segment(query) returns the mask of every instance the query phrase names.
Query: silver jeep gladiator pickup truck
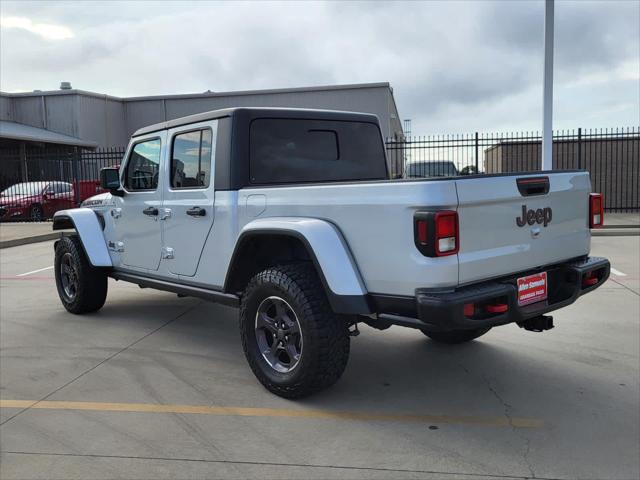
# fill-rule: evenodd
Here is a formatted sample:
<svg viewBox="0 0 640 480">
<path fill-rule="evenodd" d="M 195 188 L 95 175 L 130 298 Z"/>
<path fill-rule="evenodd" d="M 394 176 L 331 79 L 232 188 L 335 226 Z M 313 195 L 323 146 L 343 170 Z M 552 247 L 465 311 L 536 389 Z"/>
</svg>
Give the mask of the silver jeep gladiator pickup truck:
<svg viewBox="0 0 640 480">
<path fill-rule="evenodd" d="M 55 243 L 55 277 L 60 298 L 67 311 L 77 314 L 98 311 L 106 300 L 108 278 L 239 307 L 241 339 L 246 357 L 258 380 L 271 392 L 289 398 L 301 397 L 333 385 L 344 371 L 358 321 L 382 330 L 394 324 L 417 329 L 436 342 L 457 343 L 473 340 L 497 326 L 514 322 L 528 331 L 544 331 L 553 327 L 549 312 L 568 305 L 606 282 L 610 267 L 607 259 L 590 257 L 590 229 L 603 225 L 602 196 L 592 193 L 587 171 L 564 171 L 390 180 L 378 118 L 369 114 L 301 109 L 237 108 L 204 113 L 149 126 L 135 132 L 120 167 L 101 170 L 101 185 L 110 192 L 90 199 L 84 207 L 56 212 L 52 228 L 76 230 Z"/>
</svg>

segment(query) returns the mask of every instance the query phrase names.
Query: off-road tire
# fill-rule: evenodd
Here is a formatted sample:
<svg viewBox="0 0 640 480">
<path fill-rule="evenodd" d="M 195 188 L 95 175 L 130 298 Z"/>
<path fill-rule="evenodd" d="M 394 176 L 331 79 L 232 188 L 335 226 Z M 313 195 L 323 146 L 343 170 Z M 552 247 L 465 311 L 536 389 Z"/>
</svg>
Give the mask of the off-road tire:
<svg viewBox="0 0 640 480">
<path fill-rule="evenodd" d="M 90 313 L 98 310 L 104 305 L 107 293 L 107 277 L 106 272 L 91 265 L 86 255 L 78 235 L 65 235 L 56 243 L 54 264 L 56 285 L 61 302 L 67 311 L 76 314 Z M 77 278 L 75 293 L 72 297 L 65 290 L 62 276 L 63 260 L 70 262 Z"/>
<path fill-rule="evenodd" d="M 284 398 L 301 398 L 323 390 L 334 384 L 341 376 L 347 365 L 350 347 L 350 340 L 347 322 L 332 311 L 325 294 L 323 287 L 313 266 L 306 262 L 302 262 L 271 267 L 255 275 L 248 284 L 242 296 L 240 308 L 240 329 L 243 348 L 248 362 L 257 379 L 271 392 Z M 284 373 L 275 370 L 263 357 L 259 350 L 256 335 L 256 316 L 258 308 L 262 301 L 271 296 L 276 296 L 285 300 L 295 313 L 302 332 L 303 346 L 299 361 L 292 371 Z"/>
<path fill-rule="evenodd" d="M 29 220 L 36 222 L 42 221 L 44 218 L 44 214 L 42 206 L 38 204 L 35 204 L 30 207 L 29 212 Z"/>
<path fill-rule="evenodd" d="M 437 332 L 425 330 L 421 331 L 432 340 L 438 343 L 449 344 L 458 344 L 471 341 L 487 333 L 492 327 L 485 327 L 487 328 L 464 330 L 456 330 L 445 332 Z"/>
</svg>

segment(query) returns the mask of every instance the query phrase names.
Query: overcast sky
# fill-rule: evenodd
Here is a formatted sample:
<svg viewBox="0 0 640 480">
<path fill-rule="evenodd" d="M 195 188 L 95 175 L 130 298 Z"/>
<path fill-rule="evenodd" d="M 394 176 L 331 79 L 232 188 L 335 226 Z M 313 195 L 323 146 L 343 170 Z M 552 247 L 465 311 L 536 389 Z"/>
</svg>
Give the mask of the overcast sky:
<svg viewBox="0 0 640 480">
<path fill-rule="evenodd" d="M 543 1 L 366 3 L 333 3 L 111 2 L 16 2 L 0 1 L 0 89 L 7 92 L 56 89 L 61 81 L 70 81 L 75 88 L 120 96 L 129 96 L 290 87 L 388 81 L 392 85 L 401 118 L 412 118 L 414 134 L 533 129 L 540 129 L 542 112 Z M 556 2 L 556 19 L 554 128 L 631 126 L 640 124 L 640 1 Z"/>
</svg>

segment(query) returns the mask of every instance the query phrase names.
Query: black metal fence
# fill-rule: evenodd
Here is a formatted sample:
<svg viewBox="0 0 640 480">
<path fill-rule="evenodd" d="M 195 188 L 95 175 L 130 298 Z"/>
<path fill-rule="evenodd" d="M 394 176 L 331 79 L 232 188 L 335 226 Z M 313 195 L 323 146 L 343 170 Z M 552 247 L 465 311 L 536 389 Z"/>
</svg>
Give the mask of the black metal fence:
<svg viewBox="0 0 640 480">
<path fill-rule="evenodd" d="M 542 139 L 538 132 L 492 134 L 478 133 L 457 135 L 423 136 L 409 137 L 401 141 L 390 139 L 386 142 L 388 157 L 393 178 L 434 176 L 447 176 L 453 174 L 500 173 L 535 171 L 541 168 Z M 640 211 L 640 127 L 610 129 L 582 129 L 554 132 L 553 140 L 553 170 L 586 169 L 590 172 L 593 190 L 604 194 L 606 210 L 614 212 Z"/>
<path fill-rule="evenodd" d="M 98 184 L 100 168 L 120 164 L 125 152 L 125 147 L 99 149 L 94 151 L 78 149 L 40 149 L 0 150 L 0 191 L 12 188 L 0 198 L 0 220 L 12 220 L 50 217 L 55 208 L 70 208 L 101 191 Z M 389 139 L 386 143 L 387 152 L 393 178 L 463 175 L 467 174 L 523 172 L 539 170 L 541 165 L 541 136 L 536 132 L 515 133 L 450 135 L 409 137 L 401 141 Z M 555 132 L 553 147 L 553 169 L 586 169 L 590 172 L 593 190 L 604 194 L 606 210 L 613 212 L 640 211 L 640 127 L 619 129 L 583 129 Z M 33 211 L 32 206 L 38 204 L 43 208 Z"/>
<path fill-rule="evenodd" d="M 120 164 L 125 151 L 124 147 L 99 149 L 94 151 L 77 149 L 44 149 L 0 150 L 0 216 L 0 220 L 38 220 L 50 218 L 56 210 L 75 207 L 87 198 L 101 192 L 99 185 L 99 172 L 104 167 Z"/>
<path fill-rule="evenodd" d="M 120 164 L 125 152 L 125 147 L 114 147 L 94 150 L 70 149 L 36 149 L 14 150 L 0 150 L 0 191 L 16 183 L 23 182 L 50 181 L 63 181 L 71 183 L 78 181 L 98 180 L 100 168 Z"/>
</svg>

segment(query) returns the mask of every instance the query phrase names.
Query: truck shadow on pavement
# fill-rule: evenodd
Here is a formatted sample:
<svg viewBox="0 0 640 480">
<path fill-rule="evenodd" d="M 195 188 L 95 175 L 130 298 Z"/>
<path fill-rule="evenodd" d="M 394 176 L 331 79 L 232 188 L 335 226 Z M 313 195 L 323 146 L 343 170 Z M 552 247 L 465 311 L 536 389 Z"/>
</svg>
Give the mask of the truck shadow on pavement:
<svg viewBox="0 0 640 480">
<path fill-rule="evenodd" d="M 610 388 L 626 388 L 614 379 L 607 385 L 586 370 L 583 376 L 576 374 L 575 364 L 596 366 L 610 361 L 597 352 L 567 353 L 557 343 L 545 341 L 544 336 L 524 332 L 513 326 L 502 327 L 469 344 L 451 346 L 438 344 L 428 339 L 420 331 L 395 327 L 385 331 L 377 331 L 366 326 L 361 327 L 361 335 L 352 339 L 350 360 L 342 379 L 333 387 L 312 397 L 293 401 L 282 399 L 270 394 L 257 382 L 245 361 L 238 330 L 237 310 L 192 299 L 178 299 L 166 294 L 158 294 L 158 298 L 151 301 L 133 298 L 104 306 L 102 322 L 124 314 L 134 322 L 149 322 L 150 308 L 156 308 L 165 313 L 172 308 L 173 320 L 111 362 L 117 364 L 126 359 L 126 364 L 135 366 L 137 380 L 156 393 L 152 396 L 157 400 L 168 398 L 162 392 L 162 385 L 153 381 L 154 374 L 175 377 L 170 386 L 190 389 L 197 385 L 197 397 L 220 405 L 275 406 L 302 406 L 321 409 L 408 413 L 471 415 L 515 415 L 549 420 L 551 410 L 558 416 L 578 414 L 581 407 L 575 403 L 588 394 L 591 403 L 606 403 L 614 410 L 616 399 L 611 396 Z"/>
</svg>

